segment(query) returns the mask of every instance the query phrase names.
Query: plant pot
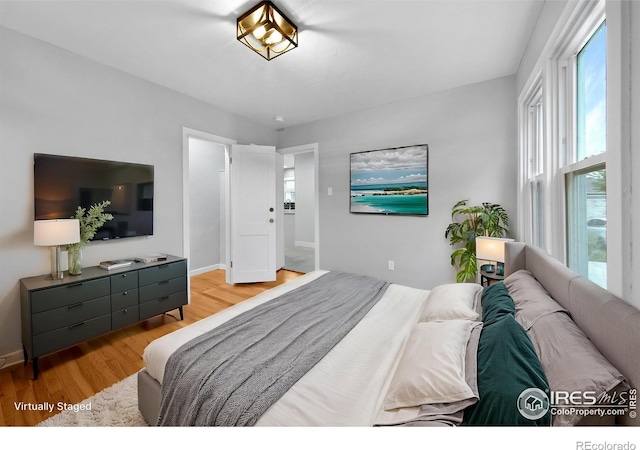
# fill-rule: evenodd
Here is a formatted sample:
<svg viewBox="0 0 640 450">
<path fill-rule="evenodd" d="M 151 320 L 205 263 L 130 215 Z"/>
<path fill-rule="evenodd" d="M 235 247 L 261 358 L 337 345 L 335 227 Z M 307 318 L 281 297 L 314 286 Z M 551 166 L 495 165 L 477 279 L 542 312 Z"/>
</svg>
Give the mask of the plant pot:
<svg viewBox="0 0 640 450">
<path fill-rule="evenodd" d="M 68 271 L 69 275 L 78 275 L 82 274 L 82 247 L 68 246 Z"/>
</svg>

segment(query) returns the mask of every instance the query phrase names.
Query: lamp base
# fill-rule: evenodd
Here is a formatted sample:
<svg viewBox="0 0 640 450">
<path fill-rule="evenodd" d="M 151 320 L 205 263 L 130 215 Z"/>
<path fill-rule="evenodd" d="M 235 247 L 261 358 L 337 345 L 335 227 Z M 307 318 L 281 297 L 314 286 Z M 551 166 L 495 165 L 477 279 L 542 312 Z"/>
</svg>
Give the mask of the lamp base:
<svg viewBox="0 0 640 450">
<path fill-rule="evenodd" d="M 50 278 L 53 280 L 60 280 L 64 278 L 64 272 L 52 272 Z"/>
<path fill-rule="evenodd" d="M 52 247 L 51 272 L 51 280 L 59 280 L 64 278 L 64 273 L 62 265 L 62 261 L 61 248 L 60 246 Z"/>
</svg>

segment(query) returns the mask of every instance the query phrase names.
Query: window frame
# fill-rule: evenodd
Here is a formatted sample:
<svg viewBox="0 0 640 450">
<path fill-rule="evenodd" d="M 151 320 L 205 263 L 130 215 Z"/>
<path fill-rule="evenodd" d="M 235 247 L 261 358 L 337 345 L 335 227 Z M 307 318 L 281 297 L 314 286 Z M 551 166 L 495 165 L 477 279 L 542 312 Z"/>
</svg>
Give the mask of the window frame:
<svg viewBox="0 0 640 450">
<path fill-rule="evenodd" d="M 565 132 L 560 134 L 562 145 L 559 164 L 559 170 L 561 178 L 562 191 L 557 194 L 563 198 L 562 221 L 562 230 L 561 237 L 565 263 L 574 270 L 581 272 L 578 268 L 583 266 L 581 262 L 575 263 L 576 255 L 581 254 L 578 250 L 570 248 L 570 234 L 571 220 L 568 209 L 572 203 L 567 199 L 575 194 L 571 191 L 573 184 L 566 181 L 584 173 L 602 168 L 607 169 L 607 148 L 601 153 L 578 160 L 578 56 L 607 19 L 603 7 L 592 12 L 577 31 L 573 38 L 568 40 L 559 59 L 558 83 L 563 89 L 565 95 L 560 97 L 560 102 L 565 102 L 561 109 L 564 113 L 564 117 L 558 117 L 566 125 L 560 129 Z"/>
<path fill-rule="evenodd" d="M 526 235 L 526 241 L 543 248 L 545 241 L 544 234 L 544 219 L 547 215 L 544 210 L 544 188 L 546 184 L 546 174 L 545 165 L 547 158 L 545 150 L 545 117 L 544 88 L 542 76 L 539 72 L 536 78 L 520 107 L 520 115 L 522 170 L 524 174 L 522 182 L 522 197 L 518 212 L 520 224 L 527 224 L 520 227 L 521 234 Z M 536 215 L 533 210 L 538 206 L 542 206 L 542 215 Z"/>
<path fill-rule="evenodd" d="M 542 78 L 545 121 L 544 126 L 545 146 L 544 203 L 544 250 L 563 263 L 567 261 L 565 176 L 571 170 L 583 169 L 589 165 L 596 166 L 604 161 L 606 170 L 607 268 L 607 290 L 623 298 L 632 296 L 633 254 L 631 179 L 631 149 L 629 141 L 629 122 L 624 121 L 630 116 L 628 96 L 631 91 L 631 68 L 628 64 L 629 55 L 624 53 L 631 44 L 629 9 L 623 2 L 600 0 L 579 0 L 566 3 L 558 14 L 539 51 L 535 55 L 533 66 L 517 76 L 525 78 L 518 95 L 518 193 L 517 238 L 531 245 L 532 219 L 526 214 L 531 202 L 528 180 L 525 133 L 526 102 L 534 85 Z M 578 164 L 570 153 L 573 135 L 566 118 L 574 112 L 564 110 L 573 103 L 572 93 L 566 89 L 567 81 L 572 79 L 570 60 L 572 53 L 583 46 L 606 16 L 607 73 L 606 153 Z"/>
</svg>

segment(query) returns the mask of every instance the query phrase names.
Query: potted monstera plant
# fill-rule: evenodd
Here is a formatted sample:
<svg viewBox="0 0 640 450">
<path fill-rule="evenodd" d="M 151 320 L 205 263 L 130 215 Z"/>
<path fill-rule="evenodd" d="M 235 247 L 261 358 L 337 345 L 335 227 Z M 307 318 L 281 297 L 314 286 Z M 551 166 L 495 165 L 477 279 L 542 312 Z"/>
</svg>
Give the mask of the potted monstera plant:
<svg viewBox="0 0 640 450">
<path fill-rule="evenodd" d="M 460 283 L 475 279 L 477 271 L 476 250 L 475 236 L 502 237 L 508 232 L 509 219 L 507 213 L 501 205 L 486 202 L 481 205 L 469 205 L 467 200 L 460 200 L 453 206 L 451 215 L 452 221 L 446 229 L 445 236 L 455 248 L 451 255 L 451 265 L 457 269 L 456 281 Z"/>
</svg>

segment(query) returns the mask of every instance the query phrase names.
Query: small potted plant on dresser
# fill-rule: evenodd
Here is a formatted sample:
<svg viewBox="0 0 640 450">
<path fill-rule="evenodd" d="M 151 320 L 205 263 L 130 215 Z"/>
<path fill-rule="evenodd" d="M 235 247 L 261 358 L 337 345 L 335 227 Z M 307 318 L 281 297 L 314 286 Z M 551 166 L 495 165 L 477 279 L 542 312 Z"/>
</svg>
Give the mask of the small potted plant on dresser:
<svg viewBox="0 0 640 450">
<path fill-rule="evenodd" d="M 87 212 L 86 208 L 78 207 L 75 216 L 71 217 L 79 220 L 80 226 L 80 242 L 67 246 L 69 263 L 68 272 L 71 275 L 80 275 L 82 272 L 82 249 L 95 235 L 98 230 L 109 220 L 113 219 L 112 215 L 103 211 L 111 203 L 108 200 L 92 205 Z"/>
<path fill-rule="evenodd" d="M 507 213 L 501 205 L 487 202 L 474 206 L 468 204 L 469 200 L 460 200 L 453 206 L 451 215 L 452 221 L 446 229 L 445 236 L 449 241 L 451 246 L 462 246 L 455 249 L 451 254 L 451 265 L 459 270 L 456 274 L 456 282 L 465 282 L 475 279 L 477 274 L 476 245 L 475 240 L 476 236 L 503 237 L 508 231 L 509 219 Z"/>
</svg>

